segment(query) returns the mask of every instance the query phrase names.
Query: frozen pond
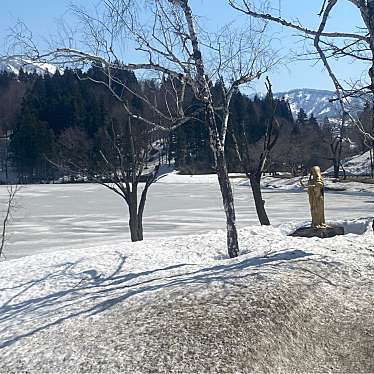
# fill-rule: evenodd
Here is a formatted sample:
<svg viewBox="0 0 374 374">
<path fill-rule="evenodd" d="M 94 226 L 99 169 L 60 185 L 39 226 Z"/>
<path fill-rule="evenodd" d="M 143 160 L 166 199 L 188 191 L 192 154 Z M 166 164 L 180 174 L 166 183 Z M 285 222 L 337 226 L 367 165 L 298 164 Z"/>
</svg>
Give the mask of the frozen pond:
<svg viewBox="0 0 374 374">
<path fill-rule="evenodd" d="M 24 187 L 17 197 L 18 207 L 14 214 L 14 220 L 9 229 L 10 237 L 5 250 L 8 259 L 59 249 L 82 248 L 109 241 L 129 241 L 127 225 L 127 208 L 121 198 L 101 186 L 92 184 L 76 184 L 74 185 L 31 185 Z M 151 187 L 148 197 L 144 220 L 144 239 L 206 232 L 217 229 L 225 229 L 225 222 L 218 187 L 215 183 L 185 184 L 162 183 L 162 180 Z M 264 193 L 267 209 L 271 222 L 275 225 L 290 221 L 304 221 L 310 218 L 307 193 L 268 191 Z M 365 193 L 338 193 L 326 192 L 326 219 L 345 219 L 372 216 L 374 207 L 374 194 Z M 258 223 L 249 187 L 234 185 L 238 227 Z M 6 186 L 0 186 L 0 197 L 3 205 L 6 197 Z"/>
</svg>

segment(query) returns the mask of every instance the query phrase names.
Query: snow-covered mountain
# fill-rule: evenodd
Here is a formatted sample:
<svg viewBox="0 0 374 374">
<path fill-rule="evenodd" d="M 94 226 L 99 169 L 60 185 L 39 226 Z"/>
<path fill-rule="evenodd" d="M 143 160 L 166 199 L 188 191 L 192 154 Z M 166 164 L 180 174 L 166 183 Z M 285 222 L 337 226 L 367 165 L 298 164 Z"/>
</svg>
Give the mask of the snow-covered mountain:
<svg viewBox="0 0 374 374">
<path fill-rule="evenodd" d="M 313 113 L 316 118 L 323 118 L 325 117 L 334 118 L 339 116 L 339 105 L 335 102 L 329 102 L 330 99 L 335 97 L 335 91 L 309 89 L 303 88 L 305 89 L 295 89 L 285 92 L 276 93 L 274 96 L 279 99 L 284 98 L 289 102 L 293 114 L 295 117 L 301 108 L 310 116 Z M 353 112 L 356 113 L 362 109 L 364 104 L 362 100 L 354 98 L 350 100 L 350 106 Z"/>
<path fill-rule="evenodd" d="M 57 71 L 57 67 L 51 64 L 45 63 L 39 63 L 17 57 L 12 57 L 14 58 L 0 59 L 0 72 L 4 71 L 18 75 L 22 67 L 23 72 L 31 73 L 35 72 L 43 75 L 48 73 L 53 74 Z"/>
</svg>

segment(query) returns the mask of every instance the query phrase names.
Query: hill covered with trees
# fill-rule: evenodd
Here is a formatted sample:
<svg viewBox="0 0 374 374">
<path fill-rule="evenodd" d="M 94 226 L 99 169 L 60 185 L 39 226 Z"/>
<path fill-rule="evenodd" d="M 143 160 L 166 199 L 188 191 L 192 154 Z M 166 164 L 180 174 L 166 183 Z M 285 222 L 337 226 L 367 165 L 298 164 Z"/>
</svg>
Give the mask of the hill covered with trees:
<svg viewBox="0 0 374 374">
<path fill-rule="evenodd" d="M 106 134 L 115 127 L 118 139 L 118 129 L 128 127 L 129 118 L 121 105 L 105 87 L 98 86 L 87 78 L 100 78 L 101 71 L 91 68 L 87 72 L 75 71 L 67 69 L 61 74 L 58 70 L 53 74 L 26 73 L 21 69 L 18 75 L 8 72 L 0 73 L 0 126 L 2 137 L 1 166 L 3 183 L 11 176 L 24 183 L 54 180 L 64 174 L 69 174 L 65 164 L 67 147 L 70 156 L 74 153 L 74 163 L 80 162 L 80 169 L 94 174 L 102 171 L 98 155 L 105 145 Z M 275 115 L 279 126 L 273 130 L 278 140 L 267 162 L 266 170 L 270 172 L 289 171 L 295 174 L 305 172 L 312 164 L 319 164 L 325 167 L 331 166 L 333 159 L 329 142 L 331 135 L 331 126 L 320 126 L 312 114 L 308 117 L 302 109 L 294 121 L 288 102 L 283 99 L 274 99 L 274 107 L 270 107 L 267 98 L 249 97 L 237 90 L 230 105 L 231 114 L 226 150 L 229 171 L 241 172 L 242 168 L 235 151 L 233 133 L 243 147 L 245 142 L 247 163 L 257 159 L 261 152 L 269 118 Z M 214 171 L 214 157 L 209 144 L 208 126 L 204 126 L 205 114 L 203 109 L 191 121 L 169 132 L 148 128 L 144 132 L 144 124 L 136 121 L 132 124 L 132 129 L 138 129 L 137 136 L 151 148 L 147 162 L 159 158 L 162 163 L 174 163 L 177 169 L 185 173 L 205 173 Z M 150 80 L 138 80 L 132 72 L 118 71 L 134 93 L 127 93 L 127 100 L 133 109 L 144 116 L 158 116 L 136 96 L 136 92 L 145 93 L 161 106 L 167 104 L 167 81 L 160 85 Z M 211 87 L 217 107 L 222 104 L 222 87 L 220 82 L 214 82 Z M 201 105 L 190 93 L 186 111 L 197 108 Z M 161 150 L 151 146 L 157 141 L 162 145 Z M 130 147 L 122 141 L 124 149 Z M 217 118 L 218 127 L 221 119 Z"/>
</svg>

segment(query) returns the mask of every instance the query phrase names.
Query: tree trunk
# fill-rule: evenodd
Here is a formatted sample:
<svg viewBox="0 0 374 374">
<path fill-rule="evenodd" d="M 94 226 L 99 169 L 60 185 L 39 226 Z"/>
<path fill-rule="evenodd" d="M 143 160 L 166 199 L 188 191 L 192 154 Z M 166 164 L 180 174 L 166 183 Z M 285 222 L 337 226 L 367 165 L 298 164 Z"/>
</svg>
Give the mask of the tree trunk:
<svg viewBox="0 0 374 374">
<path fill-rule="evenodd" d="M 237 231 L 235 222 L 236 220 L 235 214 L 234 199 L 231 184 L 229 179 L 224 149 L 224 142 L 220 138 L 215 118 L 214 110 L 212 105 L 207 105 L 206 117 L 208 125 L 209 132 L 210 146 L 214 155 L 216 167 L 216 172 L 220 188 L 226 218 L 227 232 L 227 245 L 229 257 L 232 258 L 239 256 L 239 249 Z"/>
<path fill-rule="evenodd" d="M 192 57 L 194 61 L 196 69 L 196 86 L 198 89 L 200 97 L 207 106 L 206 113 L 210 139 L 210 145 L 215 157 L 216 169 L 226 216 L 227 228 L 227 245 L 230 258 L 237 257 L 239 253 L 239 249 L 236 226 L 235 225 L 235 215 L 234 200 L 228 175 L 226 161 L 224 153 L 225 139 L 224 135 L 220 138 L 218 128 L 215 119 L 215 114 L 208 81 L 207 82 L 206 74 L 197 36 L 194 27 L 194 22 L 192 12 L 188 1 L 184 0 L 179 2 L 185 16 L 188 27 L 188 31 L 193 52 Z M 224 123 L 222 133 L 225 134 L 226 129 Z"/>
<path fill-rule="evenodd" d="M 131 239 L 132 242 L 140 241 L 143 240 L 143 229 L 141 216 L 140 218 L 135 210 L 129 208 L 129 215 L 130 213 L 129 223 Z"/>
<path fill-rule="evenodd" d="M 256 177 L 255 175 L 251 175 L 250 178 L 250 183 L 252 190 L 253 196 L 255 203 L 256 211 L 261 225 L 270 225 L 270 222 L 265 209 L 265 202 L 262 197 L 262 193 L 260 185 L 260 178 Z"/>
<path fill-rule="evenodd" d="M 132 187 L 135 189 L 129 194 L 128 209 L 129 207 L 129 225 L 130 229 L 131 241 L 134 242 L 143 240 L 143 234 L 142 217 L 143 216 L 138 214 L 137 199 L 137 188 Z"/>
<path fill-rule="evenodd" d="M 219 149 L 215 149 L 216 163 L 216 170 L 220 187 L 224 209 L 226 215 L 227 233 L 227 244 L 229 257 L 232 258 L 239 256 L 239 247 L 238 242 L 237 231 L 235 223 L 236 218 L 235 216 L 234 199 L 230 182 L 227 170 L 226 162 L 225 158 L 224 151 Z"/>
<path fill-rule="evenodd" d="M 369 19 L 367 23 L 369 33 L 370 41 L 370 46 L 372 58 L 372 63 L 370 68 L 368 72 L 370 79 L 371 99 L 372 97 L 371 104 L 371 121 L 372 133 L 374 137 L 374 96 L 373 98 L 374 90 L 374 0 L 368 0 L 367 4 L 368 14 Z M 373 154 L 374 150 L 373 145 L 373 141 L 371 141 L 372 147 L 370 151 L 371 161 L 371 177 L 374 177 Z"/>
<path fill-rule="evenodd" d="M 342 163 L 343 162 L 340 162 L 340 166 L 343 173 L 343 180 L 346 180 L 347 177 L 345 168 L 344 167 Z"/>
<path fill-rule="evenodd" d="M 335 158 L 333 162 L 334 166 L 333 164 L 334 168 L 334 178 L 337 179 L 339 178 L 339 169 L 340 169 L 338 160 L 336 159 Z"/>
</svg>

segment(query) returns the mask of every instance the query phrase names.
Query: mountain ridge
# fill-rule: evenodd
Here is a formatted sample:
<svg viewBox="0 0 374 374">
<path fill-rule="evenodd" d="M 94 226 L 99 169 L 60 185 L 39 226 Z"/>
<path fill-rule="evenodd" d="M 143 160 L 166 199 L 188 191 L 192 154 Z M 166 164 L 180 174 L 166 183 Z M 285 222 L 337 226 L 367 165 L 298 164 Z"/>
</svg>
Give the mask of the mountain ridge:
<svg viewBox="0 0 374 374">
<path fill-rule="evenodd" d="M 302 107 L 308 116 L 315 115 L 313 116 L 319 119 L 323 119 L 324 117 L 335 118 L 340 117 L 340 110 L 338 102 L 331 102 L 330 99 L 336 97 L 336 93 L 333 91 L 321 89 L 302 88 L 300 89 L 292 89 L 288 91 L 275 93 L 274 98 L 281 99 L 283 98 L 289 102 L 292 113 L 296 117 Z M 363 109 L 364 101 L 359 98 L 351 98 L 349 101 L 350 111 L 355 115 Z"/>
<path fill-rule="evenodd" d="M 0 59 L 0 72 L 5 72 L 12 73 L 16 75 L 19 75 L 21 69 L 26 73 L 31 73 L 29 74 L 35 73 L 43 75 L 47 74 L 51 74 L 51 75 L 55 74 L 58 69 L 55 65 L 44 63 L 33 62 L 29 60 L 18 57 L 11 57 L 13 58 Z"/>
</svg>

